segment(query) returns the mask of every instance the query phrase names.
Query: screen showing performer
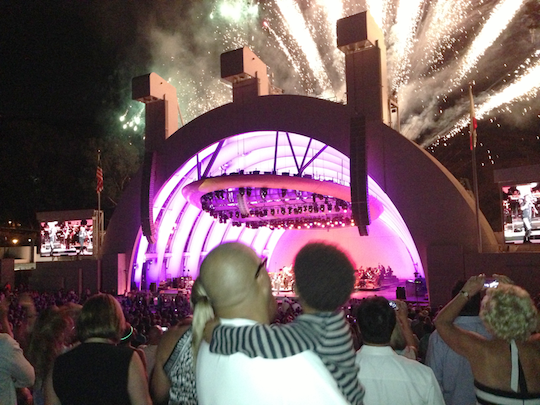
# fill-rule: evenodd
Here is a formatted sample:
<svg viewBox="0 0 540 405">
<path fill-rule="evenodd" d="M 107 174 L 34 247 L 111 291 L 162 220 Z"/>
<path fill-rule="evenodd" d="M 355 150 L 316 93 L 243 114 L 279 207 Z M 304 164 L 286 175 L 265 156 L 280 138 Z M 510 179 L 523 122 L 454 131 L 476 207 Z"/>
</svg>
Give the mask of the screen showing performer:
<svg viewBox="0 0 540 405">
<path fill-rule="evenodd" d="M 518 244 L 540 243 L 540 183 L 535 182 L 502 187 L 502 210 L 505 243 Z"/>
<path fill-rule="evenodd" d="M 82 220 L 56 221 L 41 222 L 41 235 L 40 254 L 42 257 L 53 256 L 75 256 L 80 255 L 89 256 L 93 255 L 93 226 L 92 219 L 80 219 Z"/>
</svg>

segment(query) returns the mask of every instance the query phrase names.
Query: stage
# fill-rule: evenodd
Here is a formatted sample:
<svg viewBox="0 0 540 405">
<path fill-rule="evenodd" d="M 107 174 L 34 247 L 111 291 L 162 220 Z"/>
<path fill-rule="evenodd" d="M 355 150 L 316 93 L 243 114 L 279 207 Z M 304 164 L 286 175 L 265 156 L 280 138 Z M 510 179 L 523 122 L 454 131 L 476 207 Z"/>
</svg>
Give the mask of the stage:
<svg viewBox="0 0 540 405">
<path fill-rule="evenodd" d="M 356 290 L 351 294 L 351 298 L 360 299 L 376 296 L 381 296 L 391 300 L 400 299 L 409 303 L 419 303 L 425 305 L 429 305 L 429 299 L 426 292 L 425 292 L 412 280 L 398 280 L 398 282 L 390 285 L 384 285 L 377 289 L 372 289 Z M 276 299 L 280 300 L 286 297 L 293 298 L 297 295 L 292 291 L 274 291 L 273 293 Z M 401 294 L 405 293 L 405 297 L 398 292 L 398 287 L 402 288 Z"/>
<path fill-rule="evenodd" d="M 381 296 L 391 300 L 400 299 L 409 303 L 419 303 L 423 305 L 429 305 L 429 300 L 424 282 L 420 279 L 414 280 L 399 279 L 391 284 L 383 285 L 376 289 L 366 289 L 356 290 L 351 294 L 351 298 L 357 299 L 361 299 L 373 296 Z M 159 294 L 166 295 L 170 297 L 179 294 L 189 296 L 190 289 L 168 288 L 159 290 Z M 279 291 L 272 291 L 277 300 L 281 300 L 284 298 L 295 298 L 296 294 L 291 290 L 283 290 Z"/>
</svg>

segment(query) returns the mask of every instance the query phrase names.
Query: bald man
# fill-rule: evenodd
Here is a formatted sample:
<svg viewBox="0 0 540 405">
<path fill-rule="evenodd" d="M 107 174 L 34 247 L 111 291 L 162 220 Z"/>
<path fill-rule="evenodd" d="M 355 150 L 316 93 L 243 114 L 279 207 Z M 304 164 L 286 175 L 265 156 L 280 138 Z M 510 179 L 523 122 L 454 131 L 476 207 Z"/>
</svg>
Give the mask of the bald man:
<svg viewBox="0 0 540 405">
<path fill-rule="evenodd" d="M 308 404 L 312 405 L 335 404 L 347 404 L 334 379 L 319 357 L 310 350 L 290 357 L 279 359 L 250 358 L 240 353 L 227 356 L 211 353 L 208 344 L 203 341 L 200 346 L 197 359 L 196 376 L 199 405 L 241 404 L 273 405 L 284 404 Z M 224 325 L 239 326 L 257 324 L 269 324 L 275 315 L 276 304 L 271 292 L 271 284 L 264 263 L 251 248 L 239 243 L 226 243 L 212 250 L 203 262 L 198 280 L 204 288 L 216 315 Z M 289 383 L 284 384 L 282 378 L 285 373 L 291 376 Z"/>
</svg>

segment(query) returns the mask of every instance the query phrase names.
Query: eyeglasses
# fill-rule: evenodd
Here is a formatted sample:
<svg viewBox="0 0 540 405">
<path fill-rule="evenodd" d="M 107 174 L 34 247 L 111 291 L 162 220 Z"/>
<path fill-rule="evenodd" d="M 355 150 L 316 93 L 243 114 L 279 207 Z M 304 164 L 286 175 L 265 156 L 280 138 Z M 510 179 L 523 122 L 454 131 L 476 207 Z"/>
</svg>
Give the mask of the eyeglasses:
<svg viewBox="0 0 540 405">
<path fill-rule="evenodd" d="M 255 275 L 255 279 L 258 278 L 259 275 L 262 268 L 266 266 L 267 260 L 269 258 L 265 257 L 258 266 Z"/>
</svg>

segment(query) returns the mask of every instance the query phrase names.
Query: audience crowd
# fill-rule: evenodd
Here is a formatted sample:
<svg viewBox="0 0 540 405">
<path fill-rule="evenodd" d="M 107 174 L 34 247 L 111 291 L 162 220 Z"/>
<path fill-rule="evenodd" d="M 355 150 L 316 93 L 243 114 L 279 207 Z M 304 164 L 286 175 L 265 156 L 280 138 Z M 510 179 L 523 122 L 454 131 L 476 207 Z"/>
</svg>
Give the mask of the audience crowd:
<svg viewBox="0 0 540 405">
<path fill-rule="evenodd" d="M 63 354 L 72 351 L 76 347 L 102 340 L 115 346 L 124 346 L 139 356 L 144 372 L 145 390 L 133 389 L 131 381 L 125 381 L 127 403 L 137 403 L 129 398 L 135 391 L 142 398 L 138 403 L 148 403 L 145 392 L 149 392 L 154 403 L 198 403 L 186 400 L 175 402 L 168 395 L 174 388 L 167 379 L 167 364 L 179 348 L 182 335 L 191 343 L 191 328 L 193 313 L 189 292 L 133 292 L 115 298 L 119 305 L 115 320 L 119 333 L 104 337 L 99 325 L 88 325 L 88 315 L 84 315 L 86 321 L 78 319 L 82 311 L 91 311 L 89 302 L 95 301 L 96 295 L 88 291 L 80 295 L 72 291 L 41 292 L 7 286 L 0 293 L 0 404 L 46 404 L 58 401 L 52 376 L 61 375 L 57 360 L 62 355 L 63 365 L 67 359 Z M 434 309 L 422 303 L 397 301 L 391 312 L 386 309 L 388 301 L 380 297 L 365 299 L 351 298 L 339 307 L 351 336 L 359 372 L 358 376 L 366 391 L 364 403 L 373 404 L 373 393 L 382 382 L 370 380 L 371 373 L 379 367 L 387 368 L 385 374 L 404 366 L 409 375 L 413 375 L 418 386 L 430 386 L 428 399 L 432 403 L 461 404 L 474 403 L 474 383 L 478 376 L 489 383 L 489 378 L 474 368 L 472 373 L 466 358 L 479 361 L 476 354 L 462 348 L 463 342 L 486 346 L 492 337 L 483 326 L 479 316 L 480 299 L 471 300 L 463 310 L 464 302 L 451 305 L 463 296 L 469 301 L 469 294 L 480 296 L 481 287 L 473 288 L 461 281 L 452 296 L 457 297 L 445 307 L 442 317 L 436 322 L 437 315 L 443 308 Z M 305 320 L 305 314 L 314 312 L 301 298 L 279 298 L 273 324 L 278 327 Z M 340 366 L 331 368 L 325 357 L 326 352 L 318 353 L 316 347 L 311 349 L 321 357 L 339 384 Z M 85 342 L 78 327 L 94 330 Z M 480 336 L 473 341 L 461 328 L 474 331 Z M 456 394 L 457 386 L 470 386 L 469 392 Z M 520 338 L 527 340 L 530 332 L 539 332 L 536 324 Z M 196 350 L 194 358 L 189 354 L 190 367 L 195 369 L 197 362 Z M 128 367 L 139 367 L 139 360 L 130 359 Z M 532 300 L 538 309 L 540 303 L 540 295 Z M 253 357 L 276 357 L 258 354 L 256 346 Z M 346 403 L 362 403 L 361 396 Z M 397 396 L 391 395 L 377 401 L 389 401 Z M 194 385 L 195 375 L 193 370 L 189 384 Z M 450 368 L 454 376 L 450 378 L 446 367 Z M 215 316 L 211 309 L 206 319 Z M 197 347 L 203 337 L 197 336 Z M 455 338 L 456 330 L 463 334 Z M 536 321 L 536 312 L 530 316 Z M 381 330 L 376 330 L 379 321 Z M 243 350 L 240 343 L 237 351 Z M 460 328 L 454 329 L 453 322 Z M 436 325 L 442 330 L 436 332 Z"/>
</svg>

